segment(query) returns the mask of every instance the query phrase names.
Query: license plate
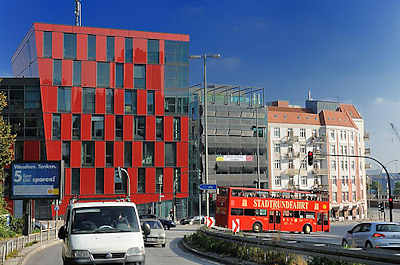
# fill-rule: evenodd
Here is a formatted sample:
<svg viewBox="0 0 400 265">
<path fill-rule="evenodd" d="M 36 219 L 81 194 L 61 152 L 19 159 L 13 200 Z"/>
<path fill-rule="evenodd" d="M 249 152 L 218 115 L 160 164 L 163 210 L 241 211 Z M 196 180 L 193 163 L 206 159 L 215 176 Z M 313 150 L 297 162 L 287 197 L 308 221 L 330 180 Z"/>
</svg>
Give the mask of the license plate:
<svg viewBox="0 0 400 265">
<path fill-rule="evenodd" d="M 153 242 L 158 240 L 155 238 L 148 238 L 147 241 L 150 241 Z"/>
</svg>

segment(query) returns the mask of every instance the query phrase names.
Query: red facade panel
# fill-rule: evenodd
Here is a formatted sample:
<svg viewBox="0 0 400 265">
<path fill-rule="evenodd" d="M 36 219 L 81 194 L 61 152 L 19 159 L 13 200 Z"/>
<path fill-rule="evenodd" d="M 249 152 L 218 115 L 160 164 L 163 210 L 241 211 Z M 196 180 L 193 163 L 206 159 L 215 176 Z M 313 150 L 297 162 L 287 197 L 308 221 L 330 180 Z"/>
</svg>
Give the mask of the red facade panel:
<svg viewBox="0 0 400 265">
<path fill-rule="evenodd" d="M 38 69 L 40 80 L 40 84 L 43 85 L 52 85 L 53 75 L 52 76 L 53 71 L 52 66 L 52 59 L 46 58 L 38 58 Z"/>
<path fill-rule="evenodd" d="M 95 100 L 96 106 L 96 114 L 104 114 L 105 112 L 106 101 L 105 92 L 105 88 L 96 88 L 96 96 Z"/>
<path fill-rule="evenodd" d="M 147 116 L 146 119 L 146 140 L 153 141 L 155 140 L 156 136 L 155 137 L 156 125 L 156 121 L 155 116 Z"/>
<path fill-rule="evenodd" d="M 188 168 L 186 167 L 187 168 L 182 168 L 181 173 L 181 193 L 187 193 L 189 192 L 188 173 Z"/>
<path fill-rule="evenodd" d="M 114 92 L 114 113 L 119 115 L 123 115 L 124 113 L 124 90 L 122 89 L 115 89 Z"/>
<path fill-rule="evenodd" d="M 42 106 L 43 112 L 57 112 L 57 87 L 47 86 L 41 86 L 41 92 Z"/>
<path fill-rule="evenodd" d="M 81 138 L 84 142 L 85 141 L 91 140 L 91 115 L 89 114 L 82 114 L 81 117 Z"/>
<path fill-rule="evenodd" d="M 52 35 L 52 57 L 55 59 L 62 59 L 63 57 L 63 33 L 61 32 L 53 32 Z"/>
<path fill-rule="evenodd" d="M 173 117 L 169 116 L 165 116 L 164 119 L 164 140 L 167 141 L 172 141 L 173 139 Z"/>
<path fill-rule="evenodd" d="M 104 171 L 104 193 L 107 194 L 114 194 L 114 175 L 115 169 L 113 168 L 105 168 Z"/>
<path fill-rule="evenodd" d="M 123 119 L 123 137 L 124 141 L 132 141 L 133 139 L 133 116 L 131 115 L 124 115 Z"/>
<path fill-rule="evenodd" d="M 96 60 L 99 61 L 106 61 L 106 36 L 98 35 L 96 37 Z"/>
<path fill-rule="evenodd" d="M 96 87 L 96 62 L 94 61 L 82 61 L 82 62 L 81 83 L 82 87 Z"/>
<path fill-rule="evenodd" d="M 71 90 L 71 112 L 74 113 L 81 113 L 82 111 L 82 89 L 79 87 L 72 87 Z"/>
<path fill-rule="evenodd" d="M 105 142 L 101 141 L 96 141 L 95 144 L 95 167 L 97 168 L 101 168 L 105 167 Z"/>
<path fill-rule="evenodd" d="M 115 37 L 115 61 L 117 62 L 124 63 L 124 54 L 125 38 L 123 37 Z"/>
<path fill-rule="evenodd" d="M 24 144 L 24 150 L 23 159 L 26 161 L 39 161 L 40 159 L 40 141 L 25 141 Z"/>
<path fill-rule="evenodd" d="M 133 158 L 132 161 L 133 167 L 141 167 L 142 165 L 142 142 L 133 142 L 132 147 Z"/>
<path fill-rule="evenodd" d="M 61 141 L 54 141 L 50 140 L 46 142 L 47 160 L 61 160 Z"/>
<path fill-rule="evenodd" d="M 145 183 L 146 184 L 145 188 L 145 192 L 149 194 L 154 194 L 155 192 L 155 173 L 156 169 L 154 168 L 146 168 L 146 173 L 145 171 L 146 176 Z"/>
<path fill-rule="evenodd" d="M 154 154 L 155 158 L 154 165 L 156 167 L 164 167 L 164 161 L 165 159 L 164 154 L 164 142 L 155 142 L 155 149 Z"/>
<path fill-rule="evenodd" d="M 147 62 L 147 40 L 145 39 L 136 39 L 136 37 L 133 41 L 134 57 L 134 63 L 137 64 L 146 64 Z"/>
<path fill-rule="evenodd" d="M 61 113 L 61 139 L 64 140 L 71 140 L 72 130 L 72 114 L 67 113 L 63 113 L 62 115 Z"/>
<path fill-rule="evenodd" d="M 123 167 L 124 165 L 124 142 L 119 142 L 115 141 L 114 144 L 114 167 Z"/>
<path fill-rule="evenodd" d="M 146 108 L 147 104 L 146 95 L 146 91 L 144 90 L 137 90 L 137 115 L 146 115 Z"/>
<path fill-rule="evenodd" d="M 156 90 L 161 90 L 162 88 L 162 81 L 164 77 L 164 76 L 161 75 L 163 66 L 161 65 L 147 65 L 146 72 L 146 85 L 147 89 Z"/>
<path fill-rule="evenodd" d="M 189 118 L 186 116 L 182 116 L 181 119 L 181 139 L 183 142 L 187 142 L 188 141 L 189 127 Z"/>
<path fill-rule="evenodd" d="M 71 153 L 70 158 L 71 156 L 70 163 L 71 168 L 76 168 L 81 167 L 81 142 L 79 141 L 71 141 Z"/>
<path fill-rule="evenodd" d="M 81 168 L 80 171 L 80 193 L 83 194 L 95 194 L 95 168 Z"/>
<path fill-rule="evenodd" d="M 36 43 L 36 53 L 38 58 L 43 57 L 43 31 L 34 31 Z"/>
<path fill-rule="evenodd" d="M 124 88 L 133 88 L 133 64 L 131 63 L 125 63 L 124 66 Z"/>
<path fill-rule="evenodd" d="M 164 168 L 164 193 L 168 193 L 172 194 L 173 192 L 173 168 Z"/>
<path fill-rule="evenodd" d="M 164 61 L 165 45 L 165 40 L 160 40 L 159 43 L 159 60 L 160 64 L 164 64 L 165 63 Z"/>
<path fill-rule="evenodd" d="M 115 88 L 115 70 L 116 72 L 115 67 L 116 67 L 115 63 L 111 62 L 110 64 L 109 62 L 110 68 L 110 78 L 109 76 L 110 84 L 110 88 Z"/>
<path fill-rule="evenodd" d="M 163 90 L 156 90 L 155 93 L 155 114 L 158 115 L 164 115 L 164 94 Z"/>
<path fill-rule="evenodd" d="M 85 34 L 77 34 L 77 60 L 87 60 L 87 42 L 88 36 Z"/>
<path fill-rule="evenodd" d="M 105 140 L 108 141 L 114 141 L 115 135 L 115 116 L 113 115 L 105 115 Z"/>
<path fill-rule="evenodd" d="M 44 128 L 45 138 L 46 140 L 50 140 L 52 135 L 52 114 L 48 113 L 43 113 L 43 118 Z"/>
<path fill-rule="evenodd" d="M 64 195 L 71 194 L 71 168 L 65 168 L 64 183 Z"/>
<path fill-rule="evenodd" d="M 137 168 L 128 168 L 127 170 L 129 174 L 130 178 L 130 194 L 137 193 Z M 135 202 L 136 202 L 135 198 L 133 198 Z"/>
<path fill-rule="evenodd" d="M 73 66 L 72 60 L 62 60 L 62 86 L 72 86 L 72 64 Z"/>
</svg>

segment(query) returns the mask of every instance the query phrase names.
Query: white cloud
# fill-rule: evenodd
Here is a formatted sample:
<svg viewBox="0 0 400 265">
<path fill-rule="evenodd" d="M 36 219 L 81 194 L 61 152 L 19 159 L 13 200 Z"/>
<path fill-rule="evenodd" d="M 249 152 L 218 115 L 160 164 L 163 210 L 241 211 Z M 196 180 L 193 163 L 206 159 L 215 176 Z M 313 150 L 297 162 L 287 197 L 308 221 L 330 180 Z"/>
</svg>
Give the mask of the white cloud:
<svg viewBox="0 0 400 265">
<path fill-rule="evenodd" d="M 380 97 L 376 97 L 378 98 L 375 98 L 374 103 L 376 104 L 380 104 L 384 102 L 384 98 Z"/>
</svg>

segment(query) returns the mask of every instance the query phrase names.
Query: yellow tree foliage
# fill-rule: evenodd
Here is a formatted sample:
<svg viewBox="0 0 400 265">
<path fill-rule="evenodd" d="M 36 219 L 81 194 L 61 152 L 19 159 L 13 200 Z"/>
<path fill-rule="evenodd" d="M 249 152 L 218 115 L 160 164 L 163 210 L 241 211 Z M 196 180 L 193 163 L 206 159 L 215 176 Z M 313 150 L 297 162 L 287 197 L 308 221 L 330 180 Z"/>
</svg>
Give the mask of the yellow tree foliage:
<svg viewBox="0 0 400 265">
<path fill-rule="evenodd" d="M 16 135 L 12 134 L 10 124 L 4 121 L 2 114 L 3 109 L 7 106 L 7 98 L 5 94 L 0 92 L 0 181 L 4 181 L 4 170 L 5 166 L 10 165 L 13 159 L 14 155 L 13 146 L 15 142 Z"/>
</svg>

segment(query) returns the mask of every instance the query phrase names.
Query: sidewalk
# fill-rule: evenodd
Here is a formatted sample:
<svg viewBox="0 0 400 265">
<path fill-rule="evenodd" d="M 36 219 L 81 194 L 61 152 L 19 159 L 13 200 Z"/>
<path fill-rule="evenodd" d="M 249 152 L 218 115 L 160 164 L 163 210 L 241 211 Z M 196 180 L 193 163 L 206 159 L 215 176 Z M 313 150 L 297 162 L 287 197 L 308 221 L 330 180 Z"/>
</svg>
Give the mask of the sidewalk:
<svg viewBox="0 0 400 265">
<path fill-rule="evenodd" d="M 29 247 L 24 248 L 18 252 L 17 256 L 10 258 L 6 259 L 4 265 L 20 265 L 24 264 L 24 261 L 31 255 L 35 254 L 35 253 L 44 249 L 52 245 L 56 244 L 61 241 L 58 239 L 54 239 L 52 240 L 46 241 L 41 244 L 40 242 L 37 243 Z"/>
</svg>

